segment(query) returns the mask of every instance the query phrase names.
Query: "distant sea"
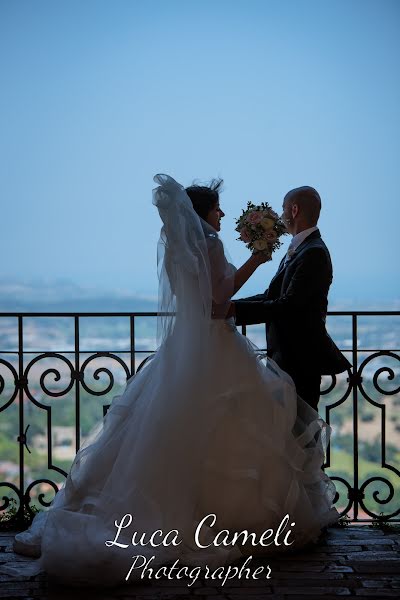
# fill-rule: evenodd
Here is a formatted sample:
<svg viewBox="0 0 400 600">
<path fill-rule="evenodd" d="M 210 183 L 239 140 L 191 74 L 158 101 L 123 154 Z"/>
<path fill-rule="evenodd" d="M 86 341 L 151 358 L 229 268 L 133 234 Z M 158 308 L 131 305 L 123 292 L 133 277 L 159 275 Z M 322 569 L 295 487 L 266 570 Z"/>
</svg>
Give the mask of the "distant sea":
<svg viewBox="0 0 400 600">
<path fill-rule="evenodd" d="M 157 291 L 151 294 L 140 294 L 119 289 L 103 289 L 92 287 L 85 287 L 64 280 L 23 282 L 16 280 L 0 281 L 0 312 L 150 312 L 157 311 Z M 400 299 L 386 300 L 365 300 L 358 298 L 335 298 L 330 295 L 329 304 L 329 310 L 334 311 L 368 310 L 379 311 L 400 311 Z"/>
<path fill-rule="evenodd" d="M 83 287 L 67 282 L 38 282 L 24 283 L 16 281 L 8 282 L 0 282 L 0 312 L 129 312 L 151 312 L 157 310 L 157 295 L 149 296 L 141 295 L 120 290 L 113 290 L 105 291 L 97 288 Z"/>
</svg>

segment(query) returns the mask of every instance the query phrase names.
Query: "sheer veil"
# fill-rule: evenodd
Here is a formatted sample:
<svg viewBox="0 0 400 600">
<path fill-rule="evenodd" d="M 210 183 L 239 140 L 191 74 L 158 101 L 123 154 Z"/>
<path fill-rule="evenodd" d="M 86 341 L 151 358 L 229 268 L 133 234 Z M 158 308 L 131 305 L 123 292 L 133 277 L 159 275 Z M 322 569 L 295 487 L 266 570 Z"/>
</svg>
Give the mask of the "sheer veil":
<svg viewBox="0 0 400 600">
<path fill-rule="evenodd" d="M 184 319 L 188 337 L 197 340 L 199 335 L 206 330 L 205 323 L 210 320 L 212 299 L 211 274 L 206 237 L 212 233 L 212 228 L 194 212 L 191 201 L 184 188 L 168 175 L 158 174 L 153 180 L 160 185 L 153 190 L 153 203 L 158 209 L 163 225 L 159 239 L 157 256 L 159 287 L 158 305 L 159 311 L 157 334 L 158 345 L 162 344 L 170 335 L 177 321 L 178 327 Z M 168 315 L 163 317 L 161 313 L 175 313 L 176 316 Z"/>
<path fill-rule="evenodd" d="M 129 379 L 124 393 L 114 399 L 98 430 L 78 451 L 64 485 L 56 495 L 49 510 L 36 516 L 28 530 L 16 536 L 24 554 L 41 557 L 32 564 L 7 568 L 4 572 L 16 576 L 44 571 L 71 585 L 112 584 L 122 581 L 132 562 L 132 547 L 124 552 L 121 548 L 105 546 L 105 541 L 115 539 L 116 523 L 131 509 L 134 525 L 120 534 L 119 541 L 130 545 L 133 529 L 149 535 L 158 529 L 164 531 L 179 530 L 184 542 L 178 548 L 179 554 L 189 564 L 222 562 L 233 553 L 237 556 L 237 549 L 222 549 L 216 554 L 194 547 L 194 528 L 198 523 L 198 500 L 201 477 L 192 475 L 202 473 L 205 447 L 220 409 L 212 407 L 212 400 L 205 399 L 210 365 L 208 352 L 211 329 L 212 283 L 207 239 L 217 233 L 197 215 L 184 188 L 169 176 L 160 174 L 154 178 L 158 186 L 153 191 L 153 200 L 163 222 L 158 246 L 159 312 L 176 313 L 165 316 L 159 314 L 157 333 L 159 347 L 153 358 L 134 376 Z M 169 547 L 157 552 L 155 564 L 173 560 L 178 555 L 177 548 Z M 154 550 L 141 547 L 137 553 L 145 554 Z"/>
</svg>

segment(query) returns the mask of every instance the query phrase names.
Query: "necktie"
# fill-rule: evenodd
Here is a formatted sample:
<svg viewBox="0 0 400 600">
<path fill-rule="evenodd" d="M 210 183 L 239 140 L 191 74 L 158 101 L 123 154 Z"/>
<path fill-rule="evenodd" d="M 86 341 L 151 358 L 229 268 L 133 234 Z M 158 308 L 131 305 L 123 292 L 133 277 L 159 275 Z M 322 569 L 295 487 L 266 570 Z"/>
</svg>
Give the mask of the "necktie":
<svg viewBox="0 0 400 600">
<path fill-rule="evenodd" d="M 289 245 L 285 259 L 285 265 L 290 258 L 291 258 L 295 251 L 294 245 L 292 240 Z"/>
</svg>

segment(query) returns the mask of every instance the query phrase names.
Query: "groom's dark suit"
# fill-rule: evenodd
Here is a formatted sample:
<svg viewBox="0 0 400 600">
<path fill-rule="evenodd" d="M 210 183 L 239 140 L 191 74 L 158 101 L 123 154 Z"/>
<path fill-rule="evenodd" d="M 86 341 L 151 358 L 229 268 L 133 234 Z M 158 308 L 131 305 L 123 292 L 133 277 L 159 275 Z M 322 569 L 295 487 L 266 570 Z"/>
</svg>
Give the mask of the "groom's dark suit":
<svg viewBox="0 0 400 600">
<path fill-rule="evenodd" d="M 314 408 L 318 406 L 321 374 L 333 374 L 342 372 L 351 366 L 328 335 L 325 325 L 328 301 L 328 291 L 332 281 L 332 266 L 329 252 L 321 237 L 319 230 L 315 230 L 302 242 L 288 261 L 282 260 L 278 270 L 264 294 L 234 301 L 236 312 L 236 325 L 247 324 L 266 323 L 268 355 L 293 378 L 299 395 Z"/>
</svg>

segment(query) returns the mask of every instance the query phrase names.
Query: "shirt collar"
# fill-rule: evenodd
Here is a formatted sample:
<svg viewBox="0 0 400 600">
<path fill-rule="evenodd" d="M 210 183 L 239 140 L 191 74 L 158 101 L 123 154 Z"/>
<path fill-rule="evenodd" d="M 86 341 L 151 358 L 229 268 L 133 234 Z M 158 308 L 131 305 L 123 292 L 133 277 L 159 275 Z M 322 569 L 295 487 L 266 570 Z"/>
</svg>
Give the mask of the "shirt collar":
<svg viewBox="0 0 400 600">
<path fill-rule="evenodd" d="M 318 226 L 314 226 L 312 227 L 302 231 L 294 236 L 293 236 L 292 240 L 290 244 L 290 245 L 294 252 L 306 238 L 313 233 L 313 232 L 318 230 Z"/>
</svg>

